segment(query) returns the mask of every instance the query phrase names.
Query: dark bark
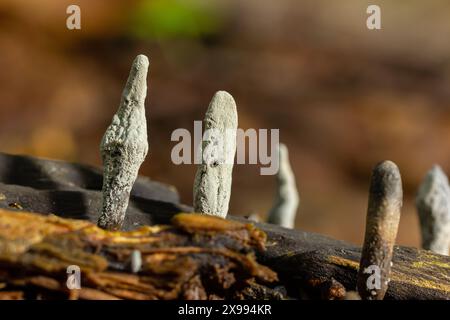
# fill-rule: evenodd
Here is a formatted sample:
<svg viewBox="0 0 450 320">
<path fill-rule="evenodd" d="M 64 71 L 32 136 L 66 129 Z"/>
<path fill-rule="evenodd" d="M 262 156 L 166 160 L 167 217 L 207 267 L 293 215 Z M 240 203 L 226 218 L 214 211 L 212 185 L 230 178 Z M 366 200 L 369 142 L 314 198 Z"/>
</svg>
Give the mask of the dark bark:
<svg viewBox="0 0 450 320">
<path fill-rule="evenodd" d="M 266 224 L 255 224 L 268 235 L 267 251 L 260 256 L 261 263 L 268 265 L 279 274 L 282 283 L 290 284 L 288 288 L 291 294 L 302 291 L 307 295 L 314 294 L 314 287 L 309 284 L 314 280 L 334 279 L 343 284 L 348 291 L 356 289 L 356 280 L 360 257 L 361 249 L 348 243 L 332 239 L 321 235 L 295 230 L 290 230 Z M 435 254 L 430 251 L 400 246 L 395 246 L 391 279 L 385 299 L 450 299 L 450 257 Z"/>
</svg>

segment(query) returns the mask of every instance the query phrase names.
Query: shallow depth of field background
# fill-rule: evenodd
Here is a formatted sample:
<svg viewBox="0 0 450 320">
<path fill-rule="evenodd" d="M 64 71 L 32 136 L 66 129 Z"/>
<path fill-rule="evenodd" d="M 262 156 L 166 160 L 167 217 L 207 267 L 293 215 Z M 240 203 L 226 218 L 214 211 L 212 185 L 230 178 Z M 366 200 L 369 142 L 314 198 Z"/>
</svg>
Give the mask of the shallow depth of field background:
<svg viewBox="0 0 450 320">
<path fill-rule="evenodd" d="M 104 132 L 117 108 L 132 60 L 140 52 L 150 57 L 149 88 L 146 105 L 151 150 L 140 173 L 177 187 L 184 203 L 191 204 L 192 183 L 196 169 L 194 165 L 175 166 L 171 163 L 170 152 L 175 143 L 170 141 L 171 132 L 178 127 L 193 130 L 193 121 L 202 119 L 212 95 L 218 90 L 228 90 L 237 100 L 240 128 L 280 128 L 281 139 L 289 148 L 301 198 L 296 227 L 360 244 L 363 239 L 369 180 L 372 167 L 381 160 L 390 159 L 399 165 L 403 178 L 405 198 L 398 239 L 399 244 L 419 246 L 418 220 L 414 206 L 415 193 L 427 170 L 436 162 L 450 172 L 450 21 L 450 2 L 443 0 L 377 1 L 285 0 L 281 1 L 265 0 L 144 0 L 124 1 L 0 0 L 0 151 L 62 159 L 101 166 L 98 146 Z M 259 176 L 259 166 L 240 165 L 235 167 L 230 212 L 237 215 L 264 214 L 271 208 L 275 185 L 273 176 Z M 366 9 L 369 4 L 379 4 L 382 9 L 382 31 L 369 31 L 366 27 Z M 70 31 L 65 28 L 68 4 L 78 4 L 82 11 L 82 31 Z"/>
</svg>

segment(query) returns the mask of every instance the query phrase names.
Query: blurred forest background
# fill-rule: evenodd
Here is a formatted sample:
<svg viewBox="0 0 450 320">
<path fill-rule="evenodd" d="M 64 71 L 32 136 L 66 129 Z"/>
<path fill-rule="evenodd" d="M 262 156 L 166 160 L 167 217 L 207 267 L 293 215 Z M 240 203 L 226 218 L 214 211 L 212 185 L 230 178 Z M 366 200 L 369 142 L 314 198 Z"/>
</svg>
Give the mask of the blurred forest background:
<svg viewBox="0 0 450 320">
<path fill-rule="evenodd" d="M 296 223 L 298 228 L 361 244 L 363 239 L 369 180 L 372 167 L 381 160 L 390 159 L 399 164 L 404 182 L 405 200 L 398 240 L 400 244 L 418 246 L 420 241 L 414 199 L 419 184 L 433 164 L 439 163 L 447 173 L 450 168 L 450 22 L 450 2 L 445 0 L 376 1 L 286 0 L 130 0 L 75 0 L 0 0 L 0 151 L 69 160 L 94 165 L 101 165 L 98 147 L 103 134 L 117 108 L 132 60 L 140 52 L 150 57 L 147 115 L 149 123 L 150 152 L 140 174 L 177 186 L 184 204 L 192 204 L 192 185 L 196 168 L 192 165 L 175 166 L 170 160 L 172 131 L 177 128 L 193 129 L 193 120 L 202 120 L 212 95 L 219 89 L 229 91 L 237 100 L 240 128 L 279 128 L 281 139 L 288 146 L 301 198 L 301 203 Z M 230 213 L 240 215 L 259 214 L 264 217 L 272 205 L 275 177 L 259 176 L 259 166 L 241 165 L 235 167 Z M 382 10 L 382 30 L 372 32 L 366 28 L 366 9 L 369 4 L 379 4 Z M 81 30 L 68 30 L 66 9 L 71 3 L 81 6 Z"/>
</svg>

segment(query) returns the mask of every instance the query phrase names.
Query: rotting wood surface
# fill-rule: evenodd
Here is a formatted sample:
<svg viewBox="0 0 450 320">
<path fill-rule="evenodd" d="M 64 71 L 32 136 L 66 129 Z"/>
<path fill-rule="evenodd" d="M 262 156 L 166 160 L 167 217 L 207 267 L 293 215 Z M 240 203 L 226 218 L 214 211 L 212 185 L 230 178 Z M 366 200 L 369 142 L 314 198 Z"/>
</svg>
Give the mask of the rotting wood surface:
<svg viewBox="0 0 450 320">
<path fill-rule="evenodd" d="M 284 297 L 284 290 L 278 287 L 285 285 L 292 298 L 342 299 L 356 284 L 359 256 L 359 249 L 342 242 L 315 235 L 284 229 L 281 234 L 279 227 L 264 225 L 268 238 L 266 242 L 266 234 L 250 224 L 193 214 L 180 214 L 173 217 L 171 225 L 147 226 L 129 232 L 108 232 L 98 228 L 90 222 L 29 213 L 0 210 L 0 298 L 11 299 L 16 298 L 143 299 L 279 299 Z M 449 299 L 449 258 L 426 251 L 396 246 L 392 278 L 386 299 Z M 68 265 L 78 265 L 82 271 L 81 290 L 69 290 L 66 286 Z M 137 274 L 131 272 L 130 258 L 134 249 L 142 253 L 142 268 Z M 253 256 L 257 252 L 258 262 Z"/>
<path fill-rule="evenodd" d="M 90 222 L 29 213 L 0 210 L 0 298 L 9 299 L 155 299 L 276 299 L 282 297 L 281 293 L 268 287 L 277 284 L 277 276 L 275 272 L 256 262 L 254 251 L 264 250 L 265 234 L 249 224 L 244 224 L 201 215 L 181 214 L 174 217 L 171 225 L 144 227 L 128 232 L 109 232 L 98 228 Z M 69 290 L 66 285 L 67 267 L 77 265 L 81 271 L 81 288 Z M 139 250 L 142 256 L 142 264 L 138 273 L 131 272 L 131 257 L 133 250 Z"/>
<path fill-rule="evenodd" d="M 324 283 L 326 288 L 332 278 L 343 285 L 348 291 L 355 290 L 361 252 L 360 248 L 343 241 L 333 239 L 317 234 L 297 230 L 285 229 L 270 224 L 254 224 L 267 234 L 266 251 L 260 254 L 259 261 L 277 272 L 282 283 L 286 283 L 291 296 L 298 292 L 301 296 L 306 295 L 310 298 L 324 298 L 323 286 L 315 285 Z M 433 253 L 429 251 L 395 245 L 394 249 L 391 279 L 385 299 L 406 300 L 412 299 L 416 300 L 443 299 L 450 300 L 450 257 Z"/>
</svg>

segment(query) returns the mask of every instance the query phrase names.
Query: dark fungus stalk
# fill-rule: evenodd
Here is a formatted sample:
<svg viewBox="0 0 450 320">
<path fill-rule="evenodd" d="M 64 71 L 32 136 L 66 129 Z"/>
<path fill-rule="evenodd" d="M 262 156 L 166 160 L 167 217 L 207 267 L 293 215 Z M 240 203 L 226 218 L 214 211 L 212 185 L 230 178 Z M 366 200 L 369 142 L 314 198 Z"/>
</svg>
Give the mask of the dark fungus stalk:
<svg viewBox="0 0 450 320">
<path fill-rule="evenodd" d="M 357 284 L 358 292 L 362 299 L 373 300 L 382 300 L 387 291 L 392 263 L 393 248 L 397 233 L 400 217 L 403 197 L 401 177 L 399 170 L 395 163 L 388 161 L 384 161 L 375 167 L 372 174 L 366 224 L 365 238 L 360 263 Z"/>
</svg>

